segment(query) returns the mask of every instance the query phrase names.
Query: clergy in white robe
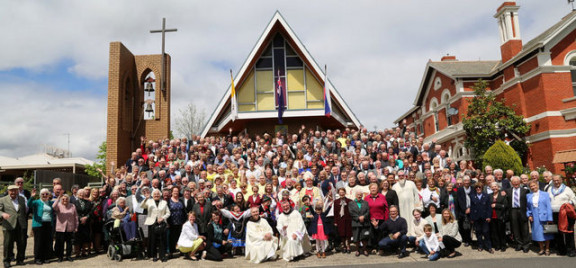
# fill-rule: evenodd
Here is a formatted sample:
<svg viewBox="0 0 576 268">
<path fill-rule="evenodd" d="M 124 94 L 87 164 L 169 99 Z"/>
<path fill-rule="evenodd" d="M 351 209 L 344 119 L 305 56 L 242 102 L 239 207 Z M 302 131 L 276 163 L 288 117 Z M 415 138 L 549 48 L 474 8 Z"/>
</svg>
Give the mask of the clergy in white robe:
<svg viewBox="0 0 576 268">
<path fill-rule="evenodd" d="M 404 171 L 399 171 L 398 174 L 399 181 L 393 185 L 392 189 L 397 192 L 400 212 L 400 217 L 406 218 L 406 221 L 410 223 L 414 221 L 413 210 L 417 208 L 422 210 L 419 194 L 416 186 L 413 181 L 407 180 L 405 178 Z M 408 233 L 414 233 L 413 225 L 409 224 L 408 227 Z"/>
<path fill-rule="evenodd" d="M 265 219 L 261 218 L 259 214 L 259 207 L 253 207 L 250 211 L 251 217 L 247 224 L 246 236 L 245 259 L 249 260 L 250 262 L 257 263 L 271 259 L 275 259 L 278 241 L 278 238 L 274 237 L 272 228 Z"/>
<path fill-rule="evenodd" d="M 310 251 L 311 246 L 306 227 L 301 215 L 298 211 L 292 209 L 289 202 L 285 201 L 281 205 L 284 212 L 279 215 L 277 223 L 277 229 L 280 234 L 280 251 L 283 259 L 287 261 L 292 261 L 293 259 Z"/>
</svg>

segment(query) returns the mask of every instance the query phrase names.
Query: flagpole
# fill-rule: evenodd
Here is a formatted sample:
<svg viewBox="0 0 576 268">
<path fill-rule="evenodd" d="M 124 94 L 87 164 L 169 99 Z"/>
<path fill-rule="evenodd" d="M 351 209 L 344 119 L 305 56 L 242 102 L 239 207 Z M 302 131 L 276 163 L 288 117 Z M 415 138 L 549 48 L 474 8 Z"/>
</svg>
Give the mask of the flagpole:
<svg viewBox="0 0 576 268">
<path fill-rule="evenodd" d="M 327 70 L 327 65 L 325 65 L 325 70 L 324 89 L 324 97 L 325 115 L 326 117 L 330 117 L 331 115 L 331 103 L 330 92 L 328 87 Z"/>
<path fill-rule="evenodd" d="M 234 122 L 237 116 L 237 107 L 235 89 L 234 80 L 232 72 L 232 69 L 230 69 L 231 85 L 231 109 L 232 121 Z"/>
</svg>

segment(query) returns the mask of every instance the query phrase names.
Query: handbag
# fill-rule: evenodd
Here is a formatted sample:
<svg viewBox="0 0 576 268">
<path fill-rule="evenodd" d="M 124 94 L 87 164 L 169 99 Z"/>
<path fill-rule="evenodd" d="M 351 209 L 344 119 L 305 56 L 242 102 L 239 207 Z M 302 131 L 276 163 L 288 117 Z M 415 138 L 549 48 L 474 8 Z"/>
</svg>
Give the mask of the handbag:
<svg viewBox="0 0 576 268">
<path fill-rule="evenodd" d="M 471 224 L 469 219 L 466 215 L 463 221 L 463 226 L 461 227 L 465 230 L 470 230 L 471 228 Z"/>
<path fill-rule="evenodd" d="M 558 225 L 556 224 L 544 224 L 543 227 L 543 233 L 546 234 L 554 234 L 558 233 Z"/>
<path fill-rule="evenodd" d="M 165 233 L 167 226 L 167 225 L 165 221 L 160 222 L 162 223 L 157 223 L 157 222 L 154 224 L 153 229 L 154 234 L 158 235 L 163 234 Z"/>
</svg>

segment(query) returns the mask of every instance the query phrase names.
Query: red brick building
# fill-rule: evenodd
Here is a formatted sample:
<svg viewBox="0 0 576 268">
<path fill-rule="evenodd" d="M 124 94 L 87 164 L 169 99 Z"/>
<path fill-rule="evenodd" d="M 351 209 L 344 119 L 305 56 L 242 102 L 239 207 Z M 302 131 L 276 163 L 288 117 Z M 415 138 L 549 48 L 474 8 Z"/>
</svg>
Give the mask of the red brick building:
<svg viewBox="0 0 576 268">
<path fill-rule="evenodd" d="M 530 41 L 523 43 L 521 38 L 518 17 L 519 6 L 514 2 L 504 2 L 497 10 L 494 16 L 497 20 L 501 39 L 501 59 L 493 61 L 458 61 L 455 56 L 445 56 L 439 61 L 428 62 L 414 103 L 414 107 L 397 119 L 395 124 L 406 119 L 408 124 L 414 127 L 418 135 L 429 141 L 435 139 L 449 151 L 452 158 L 457 160 L 473 158 L 464 146 L 465 136 L 461 121 L 467 112 L 468 99 L 474 97 L 472 86 L 480 79 L 488 81 L 490 89 L 500 98 L 505 98 L 507 104 L 516 106 L 516 112 L 524 116 L 526 122 L 530 123 L 532 127 L 526 138 L 530 145 L 528 163 L 531 168 L 545 166 L 554 172 L 560 172 L 564 166 L 552 163 L 555 152 L 576 149 L 576 11 L 571 12 L 557 23 Z"/>
</svg>

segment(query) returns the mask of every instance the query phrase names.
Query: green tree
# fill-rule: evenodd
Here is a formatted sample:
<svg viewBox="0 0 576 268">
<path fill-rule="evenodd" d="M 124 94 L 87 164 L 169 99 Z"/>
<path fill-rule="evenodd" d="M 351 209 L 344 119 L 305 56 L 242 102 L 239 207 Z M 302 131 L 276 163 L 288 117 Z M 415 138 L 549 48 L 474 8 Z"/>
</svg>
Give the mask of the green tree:
<svg viewBox="0 0 576 268">
<path fill-rule="evenodd" d="M 497 100 L 495 95 L 487 89 L 489 84 L 486 81 L 480 80 L 473 86 L 475 97 L 469 99 L 469 105 L 465 116 L 462 121 L 467 137 L 465 144 L 475 155 L 477 160 L 482 160 L 486 151 L 498 140 L 505 140 L 507 136 L 513 140 L 510 145 L 519 155 L 523 159 L 527 149 L 527 145 L 524 139 L 531 126 L 525 122 L 523 116 L 517 115 L 514 109 L 515 105 L 512 107 L 505 105 L 505 99 Z"/>
<path fill-rule="evenodd" d="M 26 171 L 22 177 L 24 180 L 23 188 L 30 191 L 34 188 L 34 173 L 29 173 L 31 172 Z M 7 193 L 7 189 L 9 185 L 12 185 L 12 183 L 4 185 L 0 185 L 0 193 Z"/>
<path fill-rule="evenodd" d="M 513 170 L 515 174 L 521 174 L 523 169 L 522 162 L 519 156 L 515 150 L 504 142 L 498 139 L 485 153 L 482 163 L 483 170 L 488 165 L 492 166 L 495 169 L 501 169 L 505 171 L 509 169 Z"/>
<path fill-rule="evenodd" d="M 101 178 L 102 177 L 102 173 L 106 174 L 106 152 L 107 148 L 106 141 L 103 141 L 99 147 L 98 152 L 96 156 L 96 160 L 93 165 L 90 165 L 86 166 L 86 170 L 85 171 L 88 175 Z"/>
</svg>

